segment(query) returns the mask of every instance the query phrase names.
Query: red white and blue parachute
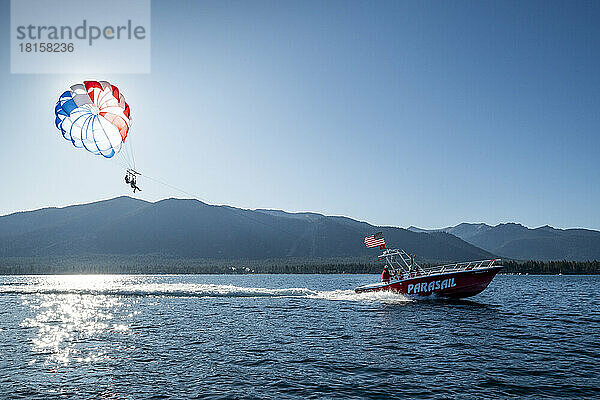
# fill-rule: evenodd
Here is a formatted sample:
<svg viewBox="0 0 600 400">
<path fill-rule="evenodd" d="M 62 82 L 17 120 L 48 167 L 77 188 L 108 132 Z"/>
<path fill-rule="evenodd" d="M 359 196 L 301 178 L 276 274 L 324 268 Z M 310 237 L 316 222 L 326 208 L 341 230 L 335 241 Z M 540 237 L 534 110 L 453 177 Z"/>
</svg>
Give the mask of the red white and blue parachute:
<svg viewBox="0 0 600 400">
<path fill-rule="evenodd" d="M 101 155 L 107 158 L 111 158 L 120 152 L 123 147 L 130 128 L 130 108 L 117 87 L 105 81 L 84 81 L 83 84 L 76 84 L 72 86 L 60 96 L 55 108 L 55 125 L 61 132 L 63 137 L 78 148 L 82 148 L 96 155 Z"/>
</svg>

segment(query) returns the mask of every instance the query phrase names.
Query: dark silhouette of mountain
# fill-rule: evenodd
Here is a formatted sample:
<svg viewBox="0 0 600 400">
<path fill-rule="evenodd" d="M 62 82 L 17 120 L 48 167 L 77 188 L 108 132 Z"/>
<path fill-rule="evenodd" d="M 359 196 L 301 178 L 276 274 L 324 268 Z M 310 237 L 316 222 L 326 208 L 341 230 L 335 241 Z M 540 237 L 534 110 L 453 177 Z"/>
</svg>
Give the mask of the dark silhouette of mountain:
<svg viewBox="0 0 600 400">
<path fill-rule="evenodd" d="M 209 205 L 196 200 L 168 199 L 152 203 L 127 197 L 121 197 L 87 204 L 17 213 L 0 217 L 0 257 L 24 257 L 73 256 L 89 254 L 122 255 L 163 255 L 193 258 L 220 259 L 262 259 L 285 258 L 376 257 L 378 250 L 368 249 L 363 244 L 364 237 L 382 230 L 389 245 L 406 249 L 422 260 L 439 261 L 458 261 L 491 258 L 491 254 L 447 233 L 437 232 L 433 234 L 417 233 L 394 227 L 377 227 L 345 217 L 326 216 L 314 213 L 291 213 L 275 210 L 247 210 L 224 206 Z"/>
<path fill-rule="evenodd" d="M 417 232 L 436 232 L 443 231 L 454 235 L 476 246 L 503 257 L 521 260 L 566 260 L 577 261 L 600 260 L 600 231 L 581 229 L 557 229 L 546 225 L 538 228 L 532 229 L 516 223 L 509 223 L 492 226 L 484 224 L 471 224 L 463 223 L 453 227 L 428 231 L 413 227 L 408 229 Z"/>
</svg>

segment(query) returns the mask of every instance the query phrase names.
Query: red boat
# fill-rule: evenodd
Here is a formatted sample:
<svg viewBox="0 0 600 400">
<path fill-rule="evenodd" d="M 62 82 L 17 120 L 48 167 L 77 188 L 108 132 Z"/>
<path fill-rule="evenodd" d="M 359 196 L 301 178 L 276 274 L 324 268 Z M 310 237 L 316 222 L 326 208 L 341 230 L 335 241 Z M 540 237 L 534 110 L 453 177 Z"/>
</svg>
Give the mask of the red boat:
<svg viewBox="0 0 600 400">
<path fill-rule="evenodd" d="M 504 266 L 494 264 L 499 260 L 495 259 L 451 264 L 432 267 L 422 267 L 414 262 L 414 258 L 408 255 L 405 251 L 397 249 L 386 249 L 379 259 L 385 258 L 387 268 L 390 273 L 390 279 L 385 281 L 358 287 L 354 292 L 359 293 L 385 291 L 396 292 L 409 297 L 425 297 L 432 296 L 452 298 L 463 298 L 473 296 L 485 290 L 494 277 Z"/>
</svg>

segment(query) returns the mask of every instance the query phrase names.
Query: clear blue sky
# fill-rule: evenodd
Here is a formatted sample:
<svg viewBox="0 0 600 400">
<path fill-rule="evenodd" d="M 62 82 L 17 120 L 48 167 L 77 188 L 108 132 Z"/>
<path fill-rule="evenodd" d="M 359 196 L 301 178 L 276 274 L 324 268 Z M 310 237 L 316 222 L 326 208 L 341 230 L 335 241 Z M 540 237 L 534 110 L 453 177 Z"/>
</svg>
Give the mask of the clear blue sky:
<svg viewBox="0 0 600 400">
<path fill-rule="evenodd" d="M 583 227 L 600 229 L 600 2 L 507 1 L 377 1 L 153 1 L 152 6 L 152 73 L 148 75 L 10 75 L 9 70 L 9 1 L 1 0 L 0 86 L 4 95 L 0 101 L 0 214 L 48 206 L 61 206 L 129 194 L 118 165 L 71 147 L 53 126 L 53 108 L 58 95 L 72 84 L 85 79 L 104 79 L 119 85 L 130 103 L 134 120 L 131 136 L 139 170 L 214 203 L 247 208 L 273 208 L 350 216 L 379 225 L 440 227 L 463 222 L 519 222 L 531 226 Z M 187 196 L 143 178 L 141 198 L 149 200 Z"/>
</svg>

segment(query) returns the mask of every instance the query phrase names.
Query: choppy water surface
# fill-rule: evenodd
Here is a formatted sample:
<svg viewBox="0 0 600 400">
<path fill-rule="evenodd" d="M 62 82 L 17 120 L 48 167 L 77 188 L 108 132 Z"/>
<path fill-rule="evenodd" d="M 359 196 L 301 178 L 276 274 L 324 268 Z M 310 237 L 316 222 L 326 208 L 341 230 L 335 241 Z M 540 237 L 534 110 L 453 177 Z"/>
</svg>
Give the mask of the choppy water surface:
<svg viewBox="0 0 600 400">
<path fill-rule="evenodd" d="M 92 276 L 0 277 L 0 398 L 272 398 L 585 398 L 600 397 L 600 277 L 580 276 L 498 276 L 486 291 L 468 301 L 412 301 L 390 294 L 354 294 L 351 288 L 374 281 L 378 277 L 365 275 L 291 275 L 197 276 Z"/>
</svg>

